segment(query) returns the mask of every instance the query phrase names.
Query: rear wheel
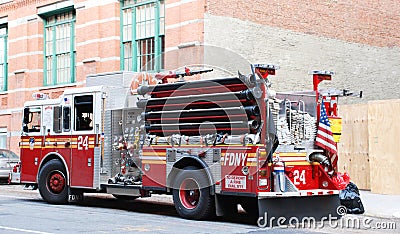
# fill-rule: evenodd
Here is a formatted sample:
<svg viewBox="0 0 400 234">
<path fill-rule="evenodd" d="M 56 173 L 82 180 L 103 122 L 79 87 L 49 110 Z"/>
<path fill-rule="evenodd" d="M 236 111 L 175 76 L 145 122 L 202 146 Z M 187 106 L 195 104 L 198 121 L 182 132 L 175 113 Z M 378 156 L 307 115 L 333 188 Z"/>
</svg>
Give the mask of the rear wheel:
<svg viewBox="0 0 400 234">
<path fill-rule="evenodd" d="M 41 169 L 39 173 L 39 181 L 38 186 L 40 194 L 44 200 L 50 203 L 57 204 L 66 204 L 68 201 L 68 187 L 67 182 L 66 171 L 63 164 L 57 159 L 53 159 L 46 163 Z"/>
<path fill-rule="evenodd" d="M 210 196 L 210 189 L 209 180 L 206 174 L 202 172 L 198 169 L 193 167 L 186 167 L 177 174 L 175 181 L 173 191 L 173 198 L 175 207 L 177 211 L 180 216 L 189 219 L 193 219 L 198 220 L 205 219 L 215 214 L 214 196 Z"/>
</svg>

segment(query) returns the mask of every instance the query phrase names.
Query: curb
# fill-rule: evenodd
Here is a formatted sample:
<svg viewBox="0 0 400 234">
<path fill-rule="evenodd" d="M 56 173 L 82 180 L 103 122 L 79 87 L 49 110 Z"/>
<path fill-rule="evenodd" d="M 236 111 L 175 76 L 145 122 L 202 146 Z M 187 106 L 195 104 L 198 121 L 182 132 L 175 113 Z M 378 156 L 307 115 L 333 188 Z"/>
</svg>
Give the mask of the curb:
<svg viewBox="0 0 400 234">
<path fill-rule="evenodd" d="M 364 215 L 363 213 L 362 215 L 374 218 L 389 219 L 399 219 L 400 221 L 400 212 L 397 212 L 393 214 L 389 214 L 377 213 L 365 211 Z"/>
</svg>

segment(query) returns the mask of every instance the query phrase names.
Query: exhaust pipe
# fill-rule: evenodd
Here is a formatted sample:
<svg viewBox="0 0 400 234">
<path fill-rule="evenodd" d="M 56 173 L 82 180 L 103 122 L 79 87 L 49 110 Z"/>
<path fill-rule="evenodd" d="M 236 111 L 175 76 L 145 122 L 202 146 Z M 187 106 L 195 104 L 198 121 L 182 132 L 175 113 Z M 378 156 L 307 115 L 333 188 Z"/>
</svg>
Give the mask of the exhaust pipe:
<svg viewBox="0 0 400 234">
<path fill-rule="evenodd" d="M 324 166 L 325 171 L 330 175 L 331 175 L 335 172 L 334 171 L 332 167 L 331 163 L 328 157 L 320 153 L 314 153 L 316 154 L 311 154 L 309 157 L 309 161 L 313 162 L 317 162 Z"/>
<path fill-rule="evenodd" d="M 309 157 L 309 161 L 313 162 L 317 162 L 324 166 L 330 167 L 331 165 L 330 161 L 328 157 L 324 155 L 319 153 L 314 153 L 316 154 L 311 154 Z"/>
</svg>

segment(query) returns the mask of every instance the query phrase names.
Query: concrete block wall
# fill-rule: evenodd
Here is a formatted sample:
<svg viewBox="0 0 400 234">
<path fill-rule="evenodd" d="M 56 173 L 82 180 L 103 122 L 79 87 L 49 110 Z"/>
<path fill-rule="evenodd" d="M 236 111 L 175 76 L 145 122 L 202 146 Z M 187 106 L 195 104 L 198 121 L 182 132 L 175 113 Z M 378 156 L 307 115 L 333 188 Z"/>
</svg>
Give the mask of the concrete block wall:
<svg viewBox="0 0 400 234">
<path fill-rule="evenodd" d="M 357 91 L 362 90 L 364 95 L 362 99 L 350 98 L 341 98 L 340 103 L 345 104 L 363 102 L 380 99 L 393 99 L 400 98 L 400 62 L 400 47 L 381 47 L 363 44 L 308 34 L 243 20 L 226 16 L 218 16 L 206 13 L 205 22 L 205 44 L 222 48 L 236 54 L 238 58 L 245 57 L 249 63 L 273 63 L 281 66 L 276 76 L 270 78 L 273 83 L 273 88 L 280 91 L 303 90 L 312 89 L 312 79 L 308 72 L 312 70 L 331 70 L 336 72 L 332 81 L 322 82 L 321 88 L 331 88 L 342 89 L 346 88 Z"/>
<path fill-rule="evenodd" d="M 347 88 L 364 91 L 364 99 L 342 99 L 342 104 L 364 102 L 371 100 L 400 98 L 399 90 L 400 83 L 400 31 L 396 29 L 400 21 L 400 2 L 395 0 L 376 1 L 372 0 L 360 1 L 348 1 L 334 0 L 330 1 L 312 0 L 293 1 L 289 0 L 274 1 L 256 0 L 251 2 L 242 0 L 233 2 L 226 0 L 216 1 L 211 0 L 207 2 L 207 12 L 205 18 L 205 43 L 218 46 L 232 51 L 246 58 L 251 62 L 266 62 L 279 64 L 281 69 L 273 80 L 275 89 L 280 90 L 311 89 L 311 79 L 307 72 L 316 69 L 332 70 L 336 72 L 332 82 L 324 84 L 320 87 L 331 87 L 339 89 Z"/>
<path fill-rule="evenodd" d="M 319 36 L 381 47 L 395 47 L 400 45 L 400 36 L 397 27 L 400 17 L 398 13 L 400 9 L 400 2 L 396 0 L 384 0 L 380 1 L 372 0 L 295 0 L 274 0 L 270 1 L 264 0 L 255 0 L 251 1 L 241 0 L 234 1 L 228 0 L 207 0 L 207 12 L 212 15 L 229 17 L 239 19 L 243 21 L 250 21 L 255 23 L 307 34 Z"/>
</svg>

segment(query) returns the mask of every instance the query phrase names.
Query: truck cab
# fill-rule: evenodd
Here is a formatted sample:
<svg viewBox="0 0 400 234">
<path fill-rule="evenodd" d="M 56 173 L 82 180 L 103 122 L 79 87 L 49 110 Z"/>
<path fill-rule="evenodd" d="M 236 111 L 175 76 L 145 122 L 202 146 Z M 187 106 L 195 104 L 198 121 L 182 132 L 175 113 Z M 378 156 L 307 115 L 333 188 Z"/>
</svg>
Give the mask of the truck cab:
<svg viewBox="0 0 400 234">
<path fill-rule="evenodd" d="M 66 90 L 63 95 L 55 99 L 48 99 L 45 94 L 34 94 L 36 100 L 25 103 L 23 115 L 21 139 L 20 145 L 21 151 L 21 183 L 39 183 L 40 176 L 39 171 L 46 163 L 54 159 L 60 159 L 66 174 L 55 178 L 62 178 L 62 184 L 88 188 L 95 188 L 99 186 L 94 183 L 95 156 L 94 152 L 99 146 L 99 138 L 101 122 L 101 112 L 95 112 L 94 109 L 101 109 L 103 89 L 102 87 L 90 87 L 71 90 Z M 78 153 L 81 157 L 72 157 Z"/>
</svg>

